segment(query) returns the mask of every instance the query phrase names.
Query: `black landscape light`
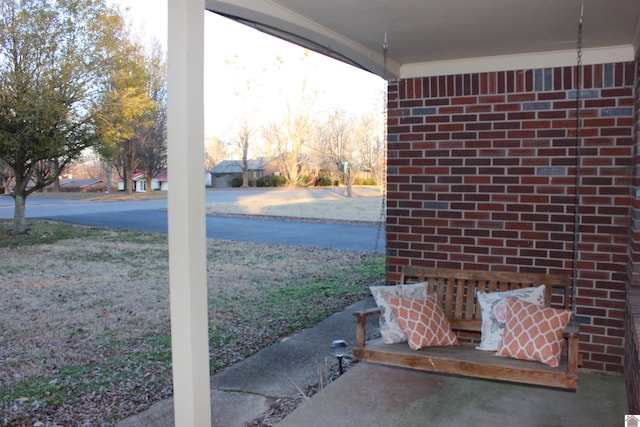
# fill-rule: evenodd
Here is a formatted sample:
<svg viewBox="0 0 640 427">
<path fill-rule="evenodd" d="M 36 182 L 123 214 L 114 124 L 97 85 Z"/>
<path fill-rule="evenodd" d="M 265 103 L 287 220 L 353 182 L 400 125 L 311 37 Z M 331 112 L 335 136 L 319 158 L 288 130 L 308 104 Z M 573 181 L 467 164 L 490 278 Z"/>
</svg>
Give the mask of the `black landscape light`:
<svg viewBox="0 0 640 427">
<path fill-rule="evenodd" d="M 336 358 L 338 362 L 339 370 L 339 375 L 342 375 L 344 373 L 343 364 L 343 356 L 344 358 L 346 347 L 349 345 L 343 340 L 333 340 L 330 346 L 331 352 Z"/>
</svg>

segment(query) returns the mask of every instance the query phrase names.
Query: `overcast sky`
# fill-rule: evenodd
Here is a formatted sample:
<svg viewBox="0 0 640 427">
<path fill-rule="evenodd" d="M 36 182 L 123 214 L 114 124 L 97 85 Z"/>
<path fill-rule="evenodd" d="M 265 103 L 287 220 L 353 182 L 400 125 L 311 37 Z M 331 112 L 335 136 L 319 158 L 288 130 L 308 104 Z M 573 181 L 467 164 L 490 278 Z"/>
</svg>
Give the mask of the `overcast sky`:
<svg viewBox="0 0 640 427">
<path fill-rule="evenodd" d="M 250 119 L 259 126 L 274 119 L 284 111 L 284 99 L 295 95 L 300 89 L 304 76 L 317 94 L 316 103 L 318 110 L 344 109 L 349 112 L 360 113 L 371 109 L 381 98 L 385 85 L 381 78 L 324 56 L 311 52 L 303 61 L 304 49 L 206 11 L 205 16 L 205 135 L 210 136 L 229 137 L 242 119 L 244 110 L 249 106 Z M 147 39 L 155 38 L 166 45 L 167 1 L 149 0 L 109 0 L 114 3 L 120 4 L 133 21 L 133 29 Z M 282 59 L 280 69 L 274 66 L 276 56 Z"/>
</svg>

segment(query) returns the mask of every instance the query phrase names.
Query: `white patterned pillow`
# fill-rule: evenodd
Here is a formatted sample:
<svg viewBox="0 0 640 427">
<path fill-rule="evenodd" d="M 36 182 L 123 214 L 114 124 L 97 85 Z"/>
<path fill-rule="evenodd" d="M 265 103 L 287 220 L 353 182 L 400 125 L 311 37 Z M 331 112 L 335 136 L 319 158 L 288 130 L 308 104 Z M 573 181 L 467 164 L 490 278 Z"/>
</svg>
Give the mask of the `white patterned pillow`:
<svg viewBox="0 0 640 427">
<path fill-rule="evenodd" d="M 529 302 L 538 306 L 544 306 L 545 285 L 541 285 L 536 287 L 523 288 L 509 291 L 484 293 L 479 291 L 477 294 L 478 302 L 480 305 L 482 318 L 481 335 L 481 341 L 477 349 L 489 351 L 497 351 L 502 340 L 504 327 L 507 320 L 507 304 L 506 299 L 510 297 L 522 301 Z"/>
<path fill-rule="evenodd" d="M 417 283 L 415 284 L 388 286 L 371 286 L 370 289 L 377 305 L 381 308 L 382 312 L 380 316 L 380 331 L 384 344 L 390 344 L 403 342 L 407 342 L 407 338 L 398 324 L 397 317 L 389 305 L 388 298 L 417 299 L 425 299 L 427 296 L 426 287 L 426 283 Z"/>
</svg>

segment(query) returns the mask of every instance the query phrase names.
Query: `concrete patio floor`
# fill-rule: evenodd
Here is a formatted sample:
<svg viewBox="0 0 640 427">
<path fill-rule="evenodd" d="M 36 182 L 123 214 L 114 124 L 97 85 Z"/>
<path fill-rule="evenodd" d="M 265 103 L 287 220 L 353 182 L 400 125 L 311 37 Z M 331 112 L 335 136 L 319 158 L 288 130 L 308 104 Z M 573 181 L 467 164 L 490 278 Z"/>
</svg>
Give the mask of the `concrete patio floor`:
<svg viewBox="0 0 640 427">
<path fill-rule="evenodd" d="M 448 427 L 467 426 L 481 427 L 510 426 L 555 427 L 575 426 L 586 427 L 610 427 L 623 426 L 625 411 L 623 376 L 581 372 L 578 392 L 468 378 L 442 375 L 361 362 L 353 366 L 340 378 L 314 396 L 279 423 L 277 427 L 316 427 L 365 426 L 369 427 L 436 426 Z"/>
<path fill-rule="evenodd" d="M 351 366 L 344 375 L 313 396 L 280 422 L 277 427 L 463 427 L 505 427 L 509 426 L 534 427 L 623 427 L 625 412 L 623 376 L 580 372 L 577 392 L 469 378 L 450 376 L 360 362 Z M 309 328 L 260 351 L 256 354 L 212 376 L 212 425 L 218 427 L 243 427 L 266 411 L 277 398 L 300 396 L 300 390 L 317 383 L 318 361 L 326 359 L 332 339 L 343 338 L 351 344 L 355 339 L 355 320 L 352 313 L 375 305 L 373 298 L 369 297 Z M 155 403 L 149 410 L 121 421 L 117 427 L 170 427 L 174 425 L 172 399 Z M 367 329 L 374 337 L 378 336 L 378 320 L 371 316 Z"/>
</svg>

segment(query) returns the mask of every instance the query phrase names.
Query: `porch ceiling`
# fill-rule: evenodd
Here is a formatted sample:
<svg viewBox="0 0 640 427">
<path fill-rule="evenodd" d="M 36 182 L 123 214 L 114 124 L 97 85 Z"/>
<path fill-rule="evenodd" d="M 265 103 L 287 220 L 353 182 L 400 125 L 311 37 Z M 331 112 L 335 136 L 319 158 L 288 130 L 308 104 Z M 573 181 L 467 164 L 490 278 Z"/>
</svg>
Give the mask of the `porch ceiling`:
<svg viewBox="0 0 640 427">
<path fill-rule="evenodd" d="M 224 0 L 206 0 L 206 9 L 222 14 L 298 44 L 335 57 L 380 75 L 384 74 L 383 42 L 386 32 L 388 41 L 388 55 L 387 68 L 389 77 L 477 71 L 523 66 L 567 65 L 575 62 L 578 20 L 583 2 L 585 62 L 595 63 L 634 60 L 640 46 L 640 1 L 636 0 L 476 0 Z"/>
</svg>

